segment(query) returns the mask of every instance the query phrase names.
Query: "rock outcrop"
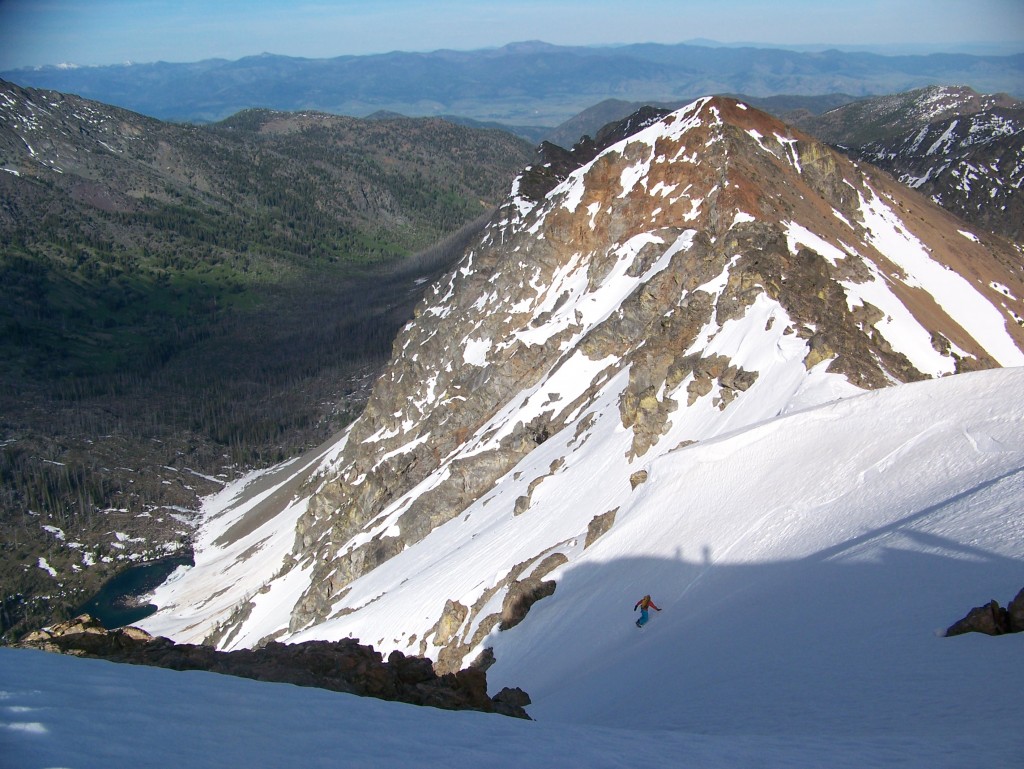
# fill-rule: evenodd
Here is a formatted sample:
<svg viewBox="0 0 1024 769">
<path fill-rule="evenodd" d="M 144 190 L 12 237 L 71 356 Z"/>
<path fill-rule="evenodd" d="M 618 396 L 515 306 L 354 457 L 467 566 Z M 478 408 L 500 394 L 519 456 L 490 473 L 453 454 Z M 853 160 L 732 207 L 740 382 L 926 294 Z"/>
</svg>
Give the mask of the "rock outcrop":
<svg viewBox="0 0 1024 769">
<path fill-rule="evenodd" d="M 438 675 L 429 659 L 409 656 L 394 650 L 385 661 L 380 653 L 354 639 L 345 639 L 337 642 L 311 641 L 292 645 L 272 642 L 261 648 L 222 652 L 209 646 L 175 643 L 167 638 L 155 637 L 134 626 L 108 630 L 87 613 L 55 626 L 28 634 L 16 646 L 77 656 L 180 670 L 200 670 L 271 682 L 282 682 L 449 710 L 472 710 L 529 719 L 524 707 L 530 703 L 530 697 L 520 689 L 505 688 L 492 698 L 487 695 L 486 671 L 479 667 Z"/>
<path fill-rule="evenodd" d="M 1010 603 L 1007 608 L 1003 608 L 995 599 L 987 604 L 974 608 L 963 618 L 955 623 L 946 630 L 945 635 L 949 637 L 974 632 L 990 635 L 1000 635 L 1011 633 L 1024 632 L 1024 589 L 1022 589 Z"/>
</svg>

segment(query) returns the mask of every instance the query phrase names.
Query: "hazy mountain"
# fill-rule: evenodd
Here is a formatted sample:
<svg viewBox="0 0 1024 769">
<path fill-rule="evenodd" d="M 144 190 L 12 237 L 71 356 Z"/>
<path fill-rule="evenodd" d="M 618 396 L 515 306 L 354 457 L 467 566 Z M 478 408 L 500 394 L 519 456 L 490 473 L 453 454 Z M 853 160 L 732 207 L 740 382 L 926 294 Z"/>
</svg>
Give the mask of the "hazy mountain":
<svg viewBox="0 0 1024 769">
<path fill-rule="evenodd" d="M 644 106 L 651 106 L 671 110 L 683 107 L 686 101 L 656 102 L 629 102 L 616 99 L 607 99 L 581 112 L 542 136 L 545 140 L 569 148 L 585 135 L 593 135 L 601 128 L 611 122 L 621 120 Z M 811 96 L 793 96 L 779 95 L 760 98 L 740 94 L 735 97 L 787 122 L 794 122 L 800 118 L 817 115 L 855 101 L 855 97 L 844 94 L 826 94 Z"/>
<path fill-rule="evenodd" d="M 305 59 L 264 54 L 234 61 L 216 60 L 176 64 L 163 62 L 99 67 L 21 69 L 0 74 L 20 85 L 54 89 L 117 105 L 166 120 L 214 121 L 251 107 L 294 111 L 311 109 L 360 116 L 386 109 L 408 115 L 455 114 L 481 121 L 497 121 L 512 125 L 555 126 L 608 97 L 633 102 L 676 102 L 714 93 L 741 93 L 756 97 L 790 94 L 844 93 L 859 96 L 900 91 L 931 85 L 967 84 L 987 92 L 1006 91 L 1023 96 L 1024 56 L 973 56 L 961 54 L 934 54 L 926 56 L 891 56 L 834 50 L 805 52 L 776 49 L 644 44 L 609 47 L 564 47 L 529 41 L 489 50 L 418 53 L 395 52 L 369 56 L 343 56 L 331 59 Z"/>
<path fill-rule="evenodd" d="M 584 146 L 526 170 L 479 242 L 452 274 L 432 287 L 395 343 L 395 357 L 376 384 L 366 409 L 342 438 L 260 482 L 258 495 L 225 499 L 227 514 L 201 536 L 195 569 L 173 581 L 156 598 L 163 608 L 146 626 L 179 639 L 237 648 L 273 639 L 358 636 L 384 647 L 431 656 L 442 670 L 457 669 L 497 643 L 533 603 L 560 589 L 558 577 L 589 563 L 589 544 L 631 523 L 627 512 L 646 499 L 658 500 L 644 531 L 685 525 L 694 506 L 722 500 L 705 511 L 723 527 L 758 508 L 785 517 L 786 505 L 756 497 L 767 472 L 795 473 L 796 460 L 766 457 L 748 486 L 737 485 L 748 465 L 734 463 L 727 436 L 772 434 L 795 422 L 764 422 L 876 389 L 987 368 L 1024 365 L 1024 269 L 1005 241 L 977 232 L 917 194 L 751 107 L 727 98 L 708 98 L 652 123 L 636 120 L 633 134 L 605 147 Z M 845 473 L 822 479 L 821 500 L 849 497 L 857 481 Z M 904 494 L 929 496 L 938 478 L 907 477 Z M 692 530 L 673 543 L 689 552 L 709 542 Z M 722 462 L 721 477 L 700 473 L 704 462 Z M 555 593 L 554 605 L 577 616 Z M 668 499 L 686 488 L 675 509 Z M 842 430 L 841 420 L 820 429 Z"/>
</svg>

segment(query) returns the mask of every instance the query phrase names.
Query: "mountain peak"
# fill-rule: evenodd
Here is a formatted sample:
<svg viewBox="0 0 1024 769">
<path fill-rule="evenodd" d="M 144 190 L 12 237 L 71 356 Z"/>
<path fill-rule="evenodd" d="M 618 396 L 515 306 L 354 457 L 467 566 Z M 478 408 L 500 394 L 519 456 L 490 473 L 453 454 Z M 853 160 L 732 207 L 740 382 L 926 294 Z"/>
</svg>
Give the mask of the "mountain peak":
<svg viewBox="0 0 1024 769">
<path fill-rule="evenodd" d="M 308 497 L 280 512 L 295 525 L 291 551 L 274 561 L 273 610 L 259 597 L 227 590 L 178 630 L 223 645 L 251 645 L 267 635 L 295 639 L 379 632 L 385 645 L 435 657 L 440 668 L 454 671 L 480 652 L 516 607 L 549 595 L 548 575 L 573 560 L 615 523 L 654 461 L 698 443 L 710 443 L 769 419 L 873 389 L 975 369 L 1024 364 L 1024 276 L 1014 255 L 1001 242 L 975 235 L 923 198 L 736 99 L 708 96 L 669 114 L 641 116 L 572 149 L 524 172 L 478 243 L 453 273 L 432 287 L 395 344 L 393 362 L 378 381 L 364 413 L 344 439 L 309 466 Z M 423 604 L 423 593 L 396 588 L 413 559 L 427 570 L 443 570 L 448 554 L 472 551 L 481 519 L 500 522 L 503 547 Z M 225 533 L 216 548 L 245 554 L 255 542 Z M 565 507 L 565 494 L 586 496 L 585 505 Z"/>
</svg>

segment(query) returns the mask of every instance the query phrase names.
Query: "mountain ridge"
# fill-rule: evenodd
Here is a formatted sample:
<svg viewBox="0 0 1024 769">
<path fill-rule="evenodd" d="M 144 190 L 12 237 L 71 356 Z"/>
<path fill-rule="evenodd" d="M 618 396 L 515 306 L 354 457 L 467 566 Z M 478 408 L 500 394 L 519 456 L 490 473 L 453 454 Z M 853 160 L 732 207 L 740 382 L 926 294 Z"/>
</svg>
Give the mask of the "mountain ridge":
<svg viewBox="0 0 1024 769">
<path fill-rule="evenodd" d="M 187 634 L 226 647 L 317 635 L 318 627 L 359 627 L 376 602 L 364 590 L 425 552 L 423 542 L 446 533 L 453 557 L 477 515 L 519 517 L 554 531 L 538 552 L 512 548 L 487 589 L 467 584 L 431 609 L 391 643 L 435 657 L 441 669 L 455 669 L 474 655 L 514 605 L 548 595 L 547 575 L 582 555 L 583 541 L 607 531 L 655 458 L 724 436 L 778 415 L 894 384 L 1024 362 L 1021 264 L 1003 240 L 963 231 L 963 223 L 885 176 L 863 169 L 815 140 L 736 100 L 709 96 L 674 112 L 556 174 L 545 164 L 526 170 L 482 238 L 454 274 L 434 286 L 396 342 L 394 358 L 347 437 L 310 461 L 304 492 L 279 512 L 280 524 L 263 542 L 294 538 L 266 587 L 268 599 L 232 590 L 193 617 L 185 598 L 167 599 L 153 626 L 176 628 L 174 601 L 189 619 Z M 560 497 L 595 481 L 590 460 L 605 468 L 607 487 L 563 523 L 542 516 Z M 222 538 L 207 556 L 220 560 L 252 538 Z M 168 588 L 170 596 L 187 588 L 184 580 Z M 377 597 L 398 607 L 402 597 Z M 531 173 L 546 180 L 531 186 Z"/>
<path fill-rule="evenodd" d="M 924 89 L 865 100 L 796 121 L 804 129 L 842 148 L 846 153 L 880 167 L 905 184 L 928 195 L 935 202 L 968 221 L 1018 241 L 1023 233 L 1021 189 L 1024 185 L 1024 102 L 1004 94 L 979 94 L 969 88 L 928 87 Z"/>
<path fill-rule="evenodd" d="M 897 56 L 831 51 L 805 53 L 785 50 L 645 44 L 611 47 L 572 47 L 533 43 L 479 51 L 402 52 L 308 60 L 267 54 L 233 61 L 214 60 L 184 64 L 155 63 L 82 69 L 24 69 L 0 74 L 23 85 L 51 88 L 113 103 L 167 120 L 213 121 L 252 106 L 294 110 L 311 108 L 360 116 L 384 109 L 411 115 L 458 114 L 468 118 L 518 124 L 556 125 L 609 96 L 630 101 L 680 101 L 711 93 L 743 93 L 755 97 L 780 93 L 811 94 L 837 91 L 858 95 L 895 92 L 933 84 L 967 83 L 984 91 L 1019 91 L 1024 64 L 1024 54 L 1004 57 L 963 55 Z"/>
</svg>

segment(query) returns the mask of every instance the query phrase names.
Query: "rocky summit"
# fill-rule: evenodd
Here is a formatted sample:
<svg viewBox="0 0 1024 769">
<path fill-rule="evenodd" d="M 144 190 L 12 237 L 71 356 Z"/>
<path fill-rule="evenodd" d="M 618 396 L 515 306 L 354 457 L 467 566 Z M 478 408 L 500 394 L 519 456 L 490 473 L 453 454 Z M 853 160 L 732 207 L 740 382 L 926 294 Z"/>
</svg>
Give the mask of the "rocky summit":
<svg viewBox="0 0 1024 769">
<path fill-rule="evenodd" d="M 548 153 L 548 159 L 524 171 L 480 240 L 454 272 L 431 288 L 394 345 L 394 358 L 375 386 L 365 411 L 340 440 L 282 474 L 305 485 L 268 505 L 268 487 L 225 504 L 221 523 L 211 519 L 197 544 L 196 568 L 171 580 L 155 597 L 162 609 L 142 626 L 181 641 L 205 641 L 226 649 L 379 632 L 378 646 L 432 656 L 439 671 L 453 671 L 487 653 L 490 637 L 528 621 L 530 608 L 558 591 L 558 573 L 614 527 L 618 509 L 644 490 L 653 460 L 783 414 L 891 385 L 981 369 L 1024 365 L 1024 277 L 1019 253 L 1000 238 L 979 232 L 891 178 L 734 99 L 703 98 L 673 113 L 635 120 L 601 145 Z M 476 563 L 475 517 L 506 518 L 500 559 Z M 444 576 L 448 596 L 415 588 L 411 574 Z"/>
</svg>

